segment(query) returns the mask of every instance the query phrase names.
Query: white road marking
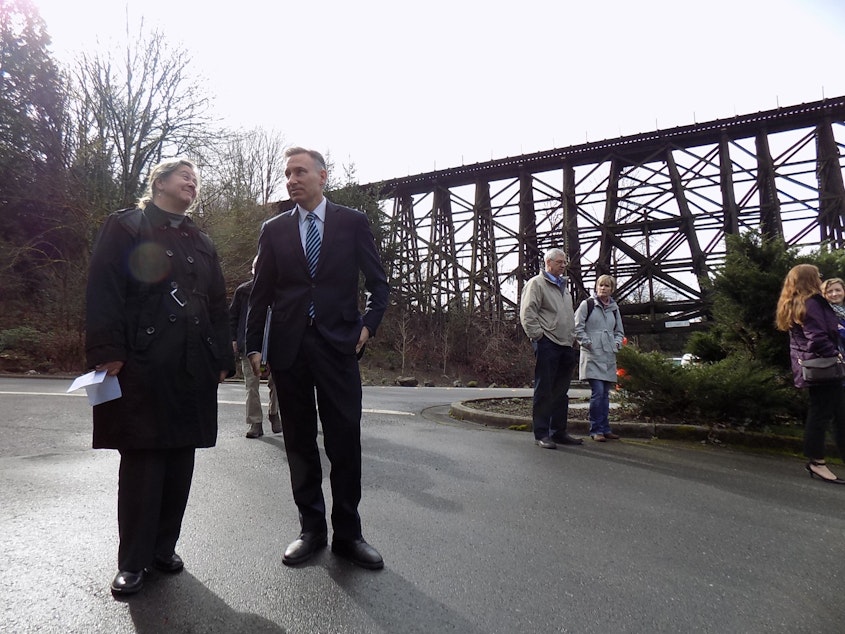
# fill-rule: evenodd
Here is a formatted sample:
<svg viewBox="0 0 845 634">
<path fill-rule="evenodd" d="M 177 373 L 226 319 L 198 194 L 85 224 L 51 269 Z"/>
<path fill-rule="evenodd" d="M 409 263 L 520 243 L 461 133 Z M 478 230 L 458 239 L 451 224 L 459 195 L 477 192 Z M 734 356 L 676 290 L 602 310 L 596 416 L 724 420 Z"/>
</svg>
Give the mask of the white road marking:
<svg viewBox="0 0 845 634">
<path fill-rule="evenodd" d="M 38 392 L 28 392 L 0 391 L 0 395 L 33 396 L 86 397 L 86 392 L 80 391 L 75 393 L 55 392 L 50 393 Z M 389 415 L 404 416 L 415 416 L 415 413 L 402 411 L 374 409 L 365 408 L 361 411 L 364 413 Z M 244 405 L 244 401 L 238 401 L 218 400 L 218 404 L 225 405 Z M 269 404 L 263 404 L 265 407 Z"/>
<path fill-rule="evenodd" d="M 52 393 L 30 392 L 22 392 L 4 391 L 0 391 L 0 395 L 32 396 L 60 396 L 83 397 L 87 396 L 85 390 L 77 393 Z"/>
</svg>

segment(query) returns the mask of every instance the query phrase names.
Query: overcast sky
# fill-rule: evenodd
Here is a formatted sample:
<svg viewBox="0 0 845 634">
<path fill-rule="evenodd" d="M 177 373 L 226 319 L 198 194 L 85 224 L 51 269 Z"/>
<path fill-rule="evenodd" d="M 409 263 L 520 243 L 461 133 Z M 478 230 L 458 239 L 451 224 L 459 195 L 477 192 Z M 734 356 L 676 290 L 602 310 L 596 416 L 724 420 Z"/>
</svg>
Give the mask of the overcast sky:
<svg viewBox="0 0 845 634">
<path fill-rule="evenodd" d="M 575 1 L 561 0 L 430 0 L 420 3 L 373 0 L 306 2 L 247 0 L 223 3 L 189 0 L 34 0 L 47 24 L 56 56 L 65 60 L 84 47 L 123 46 L 127 11 L 132 24 L 143 18 L 191 53 L 195 71 L 206 79 L 216 114 L 232 127 L 277 129 L 291 143 L 330 152 L 336 164 L 354 162 L 361 183 L 675 126 L 845 95 L 845 3 L 840 0 Z"/>
</svg>

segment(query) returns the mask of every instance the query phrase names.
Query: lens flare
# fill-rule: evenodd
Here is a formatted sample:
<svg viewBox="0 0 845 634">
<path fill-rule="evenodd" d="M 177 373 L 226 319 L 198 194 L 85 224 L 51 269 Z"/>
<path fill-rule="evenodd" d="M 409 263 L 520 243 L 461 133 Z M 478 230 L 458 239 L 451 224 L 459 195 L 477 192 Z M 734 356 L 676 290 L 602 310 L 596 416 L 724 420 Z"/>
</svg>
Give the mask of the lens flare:
<svg viewBox="0 0 845 634">
<path fill-rule="evenodd" d="M 164 279 L 171 273 L 171 265 L 170 258 L 161 245 L 151 242 L 143 242 L 136 247 L 130 255 L 129 262 L 129 272 L 138 281 L 144 283 L 155 283 Z"/>
</svg>

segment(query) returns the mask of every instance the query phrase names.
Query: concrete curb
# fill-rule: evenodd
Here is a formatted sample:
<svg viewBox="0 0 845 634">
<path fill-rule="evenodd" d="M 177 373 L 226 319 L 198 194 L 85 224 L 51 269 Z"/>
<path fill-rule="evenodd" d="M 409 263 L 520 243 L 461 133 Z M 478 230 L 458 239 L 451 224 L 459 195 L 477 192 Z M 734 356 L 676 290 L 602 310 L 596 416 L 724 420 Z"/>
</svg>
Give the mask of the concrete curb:
<svg viewBox="0 0 845 634">
<path fill-rule="evenodd" d="M 803 449 L 803 439 L 770 434 L 683 424 L 653 423 L 626 421 L 613 421 L 612 428 L 623 437 L 634 438 L 655 438 L 663 440 L 676 440 L 706 442 L 715 444 L 736 445 L 801 453 Z M 471 406 L 473 400 L 451 403 L 448 415 L 455 419 L 504 429 L 521 426 L 530 431 L 532 422 L 529 417 L 502 414 L 476 409 Z M 584 421 L 571 421 L 568 426 L 570 432 L 585 435 L 589 433 L 589 424 Z"/>
</svg>

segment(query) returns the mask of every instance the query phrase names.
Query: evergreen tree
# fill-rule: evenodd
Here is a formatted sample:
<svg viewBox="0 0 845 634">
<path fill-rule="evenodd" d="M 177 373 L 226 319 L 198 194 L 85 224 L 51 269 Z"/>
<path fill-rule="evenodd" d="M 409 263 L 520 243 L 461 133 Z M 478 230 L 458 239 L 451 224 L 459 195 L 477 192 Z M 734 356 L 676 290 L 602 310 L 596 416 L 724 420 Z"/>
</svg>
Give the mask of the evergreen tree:
<svg viewBox="0 0 845 634">
<path fill-rule="evenodd" d="M 7 298 L 36 292 L 42 268 L 63 255 L 61 240 L 57 234 L 62 226 L 56 192 L 61 181 L 63 97 L 60 88 L 58 68 L 48 50 L 50 40 L 43 20 L 31 0 L 1 0 L 0 5 L 0 283 Z M 16 312 L 7 306 L 7 314 Z"/>
<path fill-rule="evenodd" d="M 715 361 L 734 355 L 743 355 L 766 366 L 779 368 L 785 371 L 789 369 L 788 335 L 774 329 L 775 311 L 783 281 L 788 271 L 798 263 L 817 264 L 823 277 L 842 277 L 845 272 L 845 252 L 823 250 L 801 254 L 797 247 L 788 247 L 782 239 L 765 239 L 757 232 L 752 231 L 739 236 L 728 236 L 725 266 L 713 278 L 711 295 L 713 299 L 712 315 L 714 323 L 710 331 L 692 334 L 687 349 L 705 361 Z"/>
</svg>

